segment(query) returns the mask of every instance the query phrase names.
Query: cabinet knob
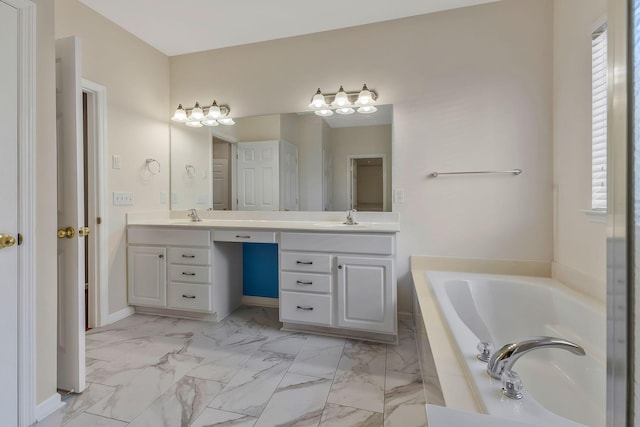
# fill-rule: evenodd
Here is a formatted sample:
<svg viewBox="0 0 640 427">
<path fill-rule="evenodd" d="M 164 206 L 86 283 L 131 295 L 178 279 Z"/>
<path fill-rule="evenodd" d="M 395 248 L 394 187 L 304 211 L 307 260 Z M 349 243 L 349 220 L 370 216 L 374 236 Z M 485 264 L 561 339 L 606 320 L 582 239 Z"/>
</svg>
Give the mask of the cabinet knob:
<svg viewBox="0 0 640 427">
<path fill-rule="evenodd" d="M 161 254 L 157 256 L 161 259 L 165 258 L 164 257 L 164 256 L 165 255 Z"/>
<path fill-rule="evenodd" d="M 343 265 L 341 263 L 339 266 L 338 264 L 338 269 L 342 270 L 343 269 Z"/>
</svg>

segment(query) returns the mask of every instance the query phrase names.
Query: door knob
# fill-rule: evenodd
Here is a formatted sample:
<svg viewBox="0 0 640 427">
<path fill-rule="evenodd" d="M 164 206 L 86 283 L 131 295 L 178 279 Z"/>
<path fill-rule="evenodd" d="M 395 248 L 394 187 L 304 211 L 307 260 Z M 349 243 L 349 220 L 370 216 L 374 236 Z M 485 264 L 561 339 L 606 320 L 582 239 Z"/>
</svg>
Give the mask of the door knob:
<svg viewBox="0 0 640 427">
<path fill-rule="evenodd" d="M 16 238 L 12 236 L 0 233 L 0 249 L 7 248 L 13 246 L 16 242 Z"/>
<path fill-rule="evenodd" d="M 78 232 L 78 236 L 81 237 L 87 237 L 90 233 L 90 228 L 88 227 L 79 227 Z"/>
<path fill-rule="evenodd" d="M 75 231 L 73 227 L 68 227 L 65 229 L 59 229 L 57 232 L 57 237 L 60 238 L 66 238 L 70 239 L 74 237 L 75 233 Z"/>
</svg>

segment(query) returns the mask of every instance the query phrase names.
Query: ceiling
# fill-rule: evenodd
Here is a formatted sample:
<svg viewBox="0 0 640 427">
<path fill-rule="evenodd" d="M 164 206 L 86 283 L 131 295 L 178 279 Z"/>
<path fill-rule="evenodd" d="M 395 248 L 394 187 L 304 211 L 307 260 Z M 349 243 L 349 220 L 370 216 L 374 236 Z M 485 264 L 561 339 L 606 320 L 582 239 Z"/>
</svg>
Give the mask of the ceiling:
<svg viewBox="0 0 640 427">
<path fill-rule="evenodd" d="M 325 0 L 320 2 L 307 0 L 180 0 L 176 1 L 160 0 L 79 0 L 84 4 L 165 54 L 171 56 L 325 31 L 384 21 L 496 1 L 490 0 Z"/>
</svg>

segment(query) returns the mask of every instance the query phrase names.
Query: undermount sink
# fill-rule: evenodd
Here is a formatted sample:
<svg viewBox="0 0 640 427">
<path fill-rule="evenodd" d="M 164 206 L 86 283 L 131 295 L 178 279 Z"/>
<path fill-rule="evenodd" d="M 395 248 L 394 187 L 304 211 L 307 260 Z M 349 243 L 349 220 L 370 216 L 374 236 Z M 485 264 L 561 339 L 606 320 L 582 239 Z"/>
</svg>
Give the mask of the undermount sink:
<svg viewBox="0 0 640 427">
<path fill-rule="evenodd" d="M 173 219 L 169 222 L 173 225 L 183 225 L 194 224 L 198 224 L 198 222 L 190 220 L 191 219 Z"/>
<path fill-rule="evenodd" d="M 357 223 L 359 224 L 348 224 L 341 222 L 319 222 L 321 223 L 316 223 L 313 225 L 318 227 L 335 228 L 366 228 L 370 226 L 369 224 Z"/>
</svg>

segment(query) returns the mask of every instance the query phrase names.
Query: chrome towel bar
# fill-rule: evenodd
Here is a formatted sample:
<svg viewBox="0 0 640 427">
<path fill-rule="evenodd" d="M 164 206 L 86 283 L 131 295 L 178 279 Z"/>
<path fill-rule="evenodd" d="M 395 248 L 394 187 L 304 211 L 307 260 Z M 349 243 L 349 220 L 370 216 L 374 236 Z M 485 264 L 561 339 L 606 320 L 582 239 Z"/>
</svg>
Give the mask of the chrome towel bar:
<svg viewBox="0 0 640 427">
<path fill-rule="evenodd" d="M 435 178 L 443 175 L 456 175 L 479 174 L 505 174 L 520 175 L 523 171 L 520 169 L 512 169 L 514 170 L 492 171 L 472 171 L 450 172 L 432 172 L 427 176 Z"/>
</svg>

